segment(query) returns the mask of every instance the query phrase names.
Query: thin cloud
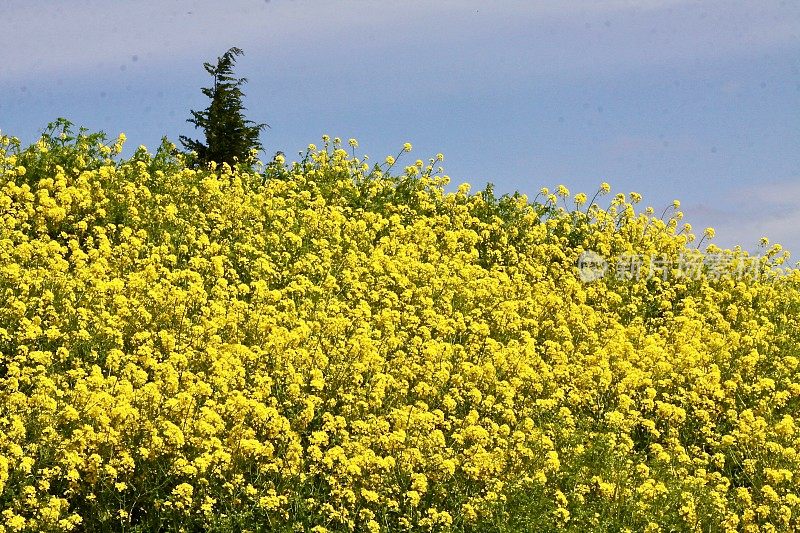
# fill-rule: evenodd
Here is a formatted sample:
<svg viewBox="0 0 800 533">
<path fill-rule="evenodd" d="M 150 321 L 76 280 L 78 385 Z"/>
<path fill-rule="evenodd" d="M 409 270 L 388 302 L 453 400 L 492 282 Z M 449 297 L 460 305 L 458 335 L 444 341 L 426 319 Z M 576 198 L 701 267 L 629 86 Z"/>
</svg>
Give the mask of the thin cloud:
<svg viewBox="0 0 800 533">
<path fill-rule="evenodd" d="M 319 68 L 331 68 L 321 57 L 348 59 L 339 54 L 357 54 L 360 61 L 373 62 L 391 50 L 394 64 L 408 65 L 396 52 L 412 57 L 430 49 L 432 41 L 441 49 L 442 69 L 468 55 L 471 65 L 497 66 L 510 50 L 495 37 L 501 31 L 522 61 L 508 62 L 507 71 L 582 73 L 664 63 L 678 63 L 733 54 L 751 54 L 775 47 L 798 46 L 800 10 L 796 4 L 756 1 L 732 3 L 679 0 L 620 0 L 563 2 L 553 0 L 533 2 L 519 0 L 491 3 L 469 0 L 447 0 L 433 4 L 420 1 L 391 3 L 357 0 L 347 2 L 232 0 L 223 3 L 197 0 L 118 2 L 109 10 L 107 1 L 91 0 L 68 2 L 7 0 L 0 24 L 0 40 L 5 54 L 0 73 L 6 79 L 121 68 L 135 56 L 141 61 L 170 66 L 197 57 L 207 57 L 233 45 L 269 54 L 270 50 L 290 48 L 300 58 L 317 57 Z"/>
<path fill-rule="evenodd" d="M 689 205 L 684 211 L 687 219 L 696 229 L 708 226 L 714 227 L 717 231 L 715 242 L 722 246 L 731 247 L 737 245 L 754 252 L 761 237 L 766 237 L 772 242 L 781 244 L 800 259 L 800 177 L 793 179 L 754 186 L 740 187 L 733 189 L 725 195 L 715 207 L 704 204 Z"/>
</svg>

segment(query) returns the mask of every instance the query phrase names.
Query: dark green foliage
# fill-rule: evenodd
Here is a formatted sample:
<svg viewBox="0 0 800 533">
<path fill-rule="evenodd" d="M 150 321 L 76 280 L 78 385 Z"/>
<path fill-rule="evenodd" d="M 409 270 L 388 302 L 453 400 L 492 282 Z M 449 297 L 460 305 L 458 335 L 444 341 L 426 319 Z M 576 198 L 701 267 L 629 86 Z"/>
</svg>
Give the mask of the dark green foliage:
<svg viewBox="0 0 800 533">
<path fill-rule="evenodd" d="M 191 111 L 192 118 L 186 120 L 205 132 L 205 143 L 180 135 L 180 141 L 187 150 L 197 152 L 197 163 L 204 165 L 213 162 L 219 164 L 226 163 L 230 165 L 251 163 L 253 150 L 259 151 L 263 148 L 259 138 L 261 132 L 268 124 L 258 124 L 245 118 L 243 114 L 244 108 L 242 101 L 244 94 L 240 87 L 247 82 L 246 78 L 235 78 L 233 73 L 236 57 L 244 53 L 240 48 L 233 47 L 217 60 L 216 66 L 205 62 L 203 67 L 214 78 L 213 87 L 202 88 L 202 93 L 212 101 L 204 111 Z"/>
</svg>

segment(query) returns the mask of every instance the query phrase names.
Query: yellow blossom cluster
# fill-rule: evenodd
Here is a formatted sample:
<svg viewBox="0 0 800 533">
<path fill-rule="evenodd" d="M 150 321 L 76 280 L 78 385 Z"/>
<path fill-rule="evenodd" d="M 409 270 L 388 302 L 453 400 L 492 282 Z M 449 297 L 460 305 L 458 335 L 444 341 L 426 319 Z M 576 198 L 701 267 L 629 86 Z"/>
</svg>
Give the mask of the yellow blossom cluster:
<svg viewBox="0 0 800 533">
<path fill-rule="evenodd" d="M 371 166 L 328 138 L 291 166 L 277 159 L 259 171 L 248 168 L 191 169 L 167 146 L 152 154 L 141 148 L 129 159 L 114 160 L 124 137 L 109 147 L 87 135 L 46 137 L 26 150 L 8 136 L 0 141 L 0 531 L 543 531 L 563 528 L 618 531 L 788 531 L 800 529 L 800 272 L 779 266 L 787 255 L 774 246 L 761 258 L 737 250 L 698 249 L 676 206 L 669 217 L 636 212 L 637 193 L 594 203 L 611 189 L 605 182 L 591 200 L 581 192 L 568 207 L 569 191 L 562 185 L 531 200 L 521 194 L 496 198 L 490 188 L 472 194 L 468 185 L 448 193 L 448 179 L 432 167 L 442 156 L 407 166 L 402 175 L 389 175 L 396 158 Z M 656 276 L 607 276 L 585 283 L 575 265 L 588 249 L 611 261 L 629 254 L 674 260 L 711 251 L 723 258 L 723 266 L 691 276 L 674 268 Z"/>
</svg>

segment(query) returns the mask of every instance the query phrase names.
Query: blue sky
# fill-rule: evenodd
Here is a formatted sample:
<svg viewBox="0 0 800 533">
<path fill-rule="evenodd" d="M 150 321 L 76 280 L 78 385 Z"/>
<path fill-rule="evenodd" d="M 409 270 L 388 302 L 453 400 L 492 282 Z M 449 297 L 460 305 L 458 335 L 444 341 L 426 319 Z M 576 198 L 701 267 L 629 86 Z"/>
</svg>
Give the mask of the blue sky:
<svg viewBox="0 0 800 533">
<path fill-rule="evenodd" d="M 281 149 L 290 157 L 325 134 L 360 140 L 360 150 L 376 160 L 397 152 L 405 141 L 413 142 L 412 160 L 444 152 L 446 171 L 455 183 L 470 182 L 477 188 L 491 180 L 500 192 L 522 191 L 533 196 L 543 186 L 567 185 L 572 192 L 594 192 L 601 181 L 611 182 L 614 192 L 639 191 L 659 212 L 674 199 L 681 200 L 687 221 L 700 233 L 706 225 L 717 228 L 716 244 L 726 247 L 738 244 L 757 252 L 756 242 L 763 234 L 800 254 L 800 28 L 800 1 L 713 1 L 709 0 L 486 1 L 248 0 L 210 1 L 200 0 L 4 0 L 0 22 L 0 130 L 33 142 L 47 122 L 61 116 L 94 130 L 127 134 L 129 146 L 156 146 L 162 135 L 196 134 L 184 119 L 207 104 L 199 89 L 209 83 L 201 63 L 213 60 L 232 45 L 245 49 L 236 71 L 250 80 L 245 89 L 249 117 L 272 125 L 262 138 L 269 154 Z"/>
</svg>

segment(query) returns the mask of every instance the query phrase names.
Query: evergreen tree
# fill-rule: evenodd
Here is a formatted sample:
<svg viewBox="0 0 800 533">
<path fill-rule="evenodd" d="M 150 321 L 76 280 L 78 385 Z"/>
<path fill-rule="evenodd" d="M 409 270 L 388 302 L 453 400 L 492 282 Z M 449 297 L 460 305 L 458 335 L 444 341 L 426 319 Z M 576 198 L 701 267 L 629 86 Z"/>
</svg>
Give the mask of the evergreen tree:
<svg viewBox="0 0 800 533">
<path fill-rule="evenodd" d="M 188 121 L 205 132 L 205 143 L 180 135 L 181 144 L 188 150 L 195 151 L 198 155 L 198 163 L 205 164 L 213 161 L 218 164 L 227 163 L 232 166 L 236 163 L 248 164 L 252 159 L 252 150 L 259 150 L 263 148 L 259 139 L 260 133 L 268 124 L 258 124 L 245 118 L 243 113 L 245 109 L 242 103 L 243 93 L 240 87 L 247 82 L 246 78 L 237 78 L 232 75 L 237 55 L 243 55 L 243 50 L 233 47 L 217 60 L 217 64 L 204 63 L 205 70 L 213 76 L 213 87 L 202 88 L 202 93 L 211 99 L 210 105 L 203 111 L 191 111 L 192 117 Z"/>
</svg>

